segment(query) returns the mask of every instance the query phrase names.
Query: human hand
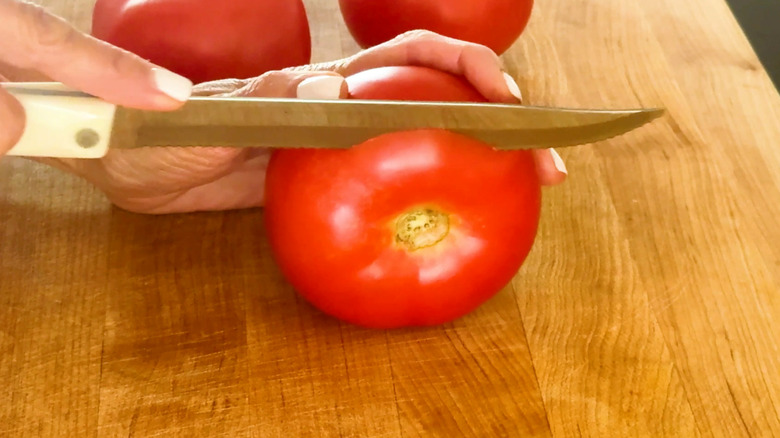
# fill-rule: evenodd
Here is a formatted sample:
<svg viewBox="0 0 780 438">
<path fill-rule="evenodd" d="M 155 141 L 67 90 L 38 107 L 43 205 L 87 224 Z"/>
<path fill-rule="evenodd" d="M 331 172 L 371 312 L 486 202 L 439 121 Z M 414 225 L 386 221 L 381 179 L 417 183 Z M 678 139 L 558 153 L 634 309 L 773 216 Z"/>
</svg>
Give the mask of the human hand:
<svg viewBox="0 0 780 438">
<path fill-rule="evenodd" d="M 263 205 L 265 172 L 270 152 L 265 149 L 243 149 L 208 147 L 192 148 L 147 148 L 131 150 L 113 150 L 101 160 L 42 160 L 83 177 L 101 189 L 115 205 L 131 211 L 154 214 L 257 207 Z M 388 42 L 341 60 L 271 72 L 252 79 L 230 79 L 200 84 L 194 88 L 193 94 L 200 95 L 328 98 L 347 97 L 343 77 L 366 69 L 391 65 L 423 65 L 463 75 L 489 100 L 504 102 L 518 102 L 520 93 L 514 81 L 507 84 L 497 56 L 485 47 L 452 39 L 428 32 L 410 32 Z M 554 156 L 550 151 L 538 151 L 536 156 L 543 184 L 550 185 L 562 182 L 566 175 L 556 168 Z"/>
</svg>

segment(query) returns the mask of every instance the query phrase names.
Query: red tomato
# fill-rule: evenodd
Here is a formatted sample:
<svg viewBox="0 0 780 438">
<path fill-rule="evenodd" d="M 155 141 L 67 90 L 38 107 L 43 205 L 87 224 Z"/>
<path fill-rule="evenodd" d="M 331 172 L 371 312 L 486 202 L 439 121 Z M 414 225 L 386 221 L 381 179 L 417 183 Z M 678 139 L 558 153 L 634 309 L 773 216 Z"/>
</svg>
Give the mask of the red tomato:
<svg viewBox="0 0 780 438">
<path fill-rule="evenodd" d="M 92 34 L 98 38 L 135 53 L 157 64 L 181 74 L 196 83 L 223 78 L 245 78 L 257 76 L 268 71 L 309 63 L 311 55 L 311 37 L 305 9 L 301 0 L 231 0 L 219 2 L 208 0 L 98 0 L 92 15 Z"/>
<path fill-rule="evenodd" d="M 530 18 L 534 0 L 339 0 L 341 13 L 350 32 L 360 46 L 364 48 L 380 44 L 406 31 L 424 29 L 454 38 L 486 45 L 499 54 L 507 50 L 517 39 L 525 29 Z"/>
<path fill-rule="evenodd" d="M 532 155 L 526 151 L 499 151 L 482 142 L 444 130 L 415 130 L 382 135 L 346 150 L 287 149 L 275 151 L 267 168 L 265 220 L 273 256 L 285 277 L 304 298 L 324 312 L 350 323 L 373 328 L 437 325 L 465 315 L 496 294 L 516 274 L 534 243 L 540 211 L 541 189 Z M 484 100 L 468 83 L 447 73 L 420 67 L 387 67 L 359 73 L 347 79 L 353 98 L 375 99 L 440 100 Z"/>
</svg>

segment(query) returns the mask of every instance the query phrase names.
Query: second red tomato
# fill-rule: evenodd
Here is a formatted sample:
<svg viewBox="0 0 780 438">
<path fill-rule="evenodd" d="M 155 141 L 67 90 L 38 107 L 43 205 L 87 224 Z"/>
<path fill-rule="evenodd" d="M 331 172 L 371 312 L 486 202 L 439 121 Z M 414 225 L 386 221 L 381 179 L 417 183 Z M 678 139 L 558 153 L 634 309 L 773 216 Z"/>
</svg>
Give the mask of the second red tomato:
<svg viewBox="0 0 780 438">
<path fill-rule="evenodd" d="M 424 29 L 454 38 L 486 45 L 499 54 L 507 50 L 523 32 L 530 18 L 534 0 L 339 0 L 340 8 L 345 22 L 350 32 L 360 46 L 364 48 L 380 44 L 406 31 Z"/>
<path fill-rule="evenodd" d="M 311 55 L 310 29 L 302 0 L 233 0 L 223 1 L 201 0 L 98 0 L 93 11 L 92 33 L 95 37 L 135 53 L 151 61 L 186 77 L 196 83 L 225 78 L 247 78 L 261 75 L 265 72 L 309 63 Z"/>
</svg>

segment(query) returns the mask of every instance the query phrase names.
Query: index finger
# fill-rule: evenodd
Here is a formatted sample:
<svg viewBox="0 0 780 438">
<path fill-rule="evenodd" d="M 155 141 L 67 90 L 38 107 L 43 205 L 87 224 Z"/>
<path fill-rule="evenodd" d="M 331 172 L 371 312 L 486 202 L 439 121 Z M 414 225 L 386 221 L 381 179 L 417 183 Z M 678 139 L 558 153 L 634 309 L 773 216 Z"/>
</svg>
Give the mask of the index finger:
<svg viewBox="0 0 780 438">
<path fill-rule="evenodd" d="M 147 109 L 172 109 L 177 107 L 190 96 L 192 84 L 188 79 L 153 64 L 133 54 L 80 32 L 64 20 L 48 13 L 40 6 L 18 0 L 0 0 L 0 14 L 3 18 L 3 24 L 0 28 L 0 59 L 19 68 L 37 70 L 51 78 L 72 87 L 103 98 L 116 104 Z"/>
</svg>

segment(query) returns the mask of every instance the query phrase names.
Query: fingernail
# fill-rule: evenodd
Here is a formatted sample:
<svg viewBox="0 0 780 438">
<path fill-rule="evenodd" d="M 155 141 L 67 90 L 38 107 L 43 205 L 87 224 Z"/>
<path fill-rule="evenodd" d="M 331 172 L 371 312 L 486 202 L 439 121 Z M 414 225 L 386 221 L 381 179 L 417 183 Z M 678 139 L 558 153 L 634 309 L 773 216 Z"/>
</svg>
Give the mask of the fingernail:
<svg viewBox="0 0 780 438">
<path fill-rule="evenodd" d="M 153 68 L 153 77 L 157 89 L 176 100 L 185 101 L 191 96 L 193 84 L 189 79 L 162 68 Z"/>
<path fill-rule="evenodd" d="M 550 148 L 550 152 L 553 160 L 553 162 L 557 170 L 565 174 L 568 174 L 565 164 L 560 156 L 554 149 Z"/>
<path fill-rule="evenodd" d="M 515 80 L 508 73 L 503 73 L 506 84 L 510 93 L 517 99 L 522 102 L 522 95 L 519 87 Z"/>
<path fill-rule="evenodd" d="M 345 81 L 343 77 L 326 75 L 320 76 L 313 76 L 302 81 L 297 88 L 297 97 L 305 99 L 339 99 L 342 87 Z"/>
</svg>

